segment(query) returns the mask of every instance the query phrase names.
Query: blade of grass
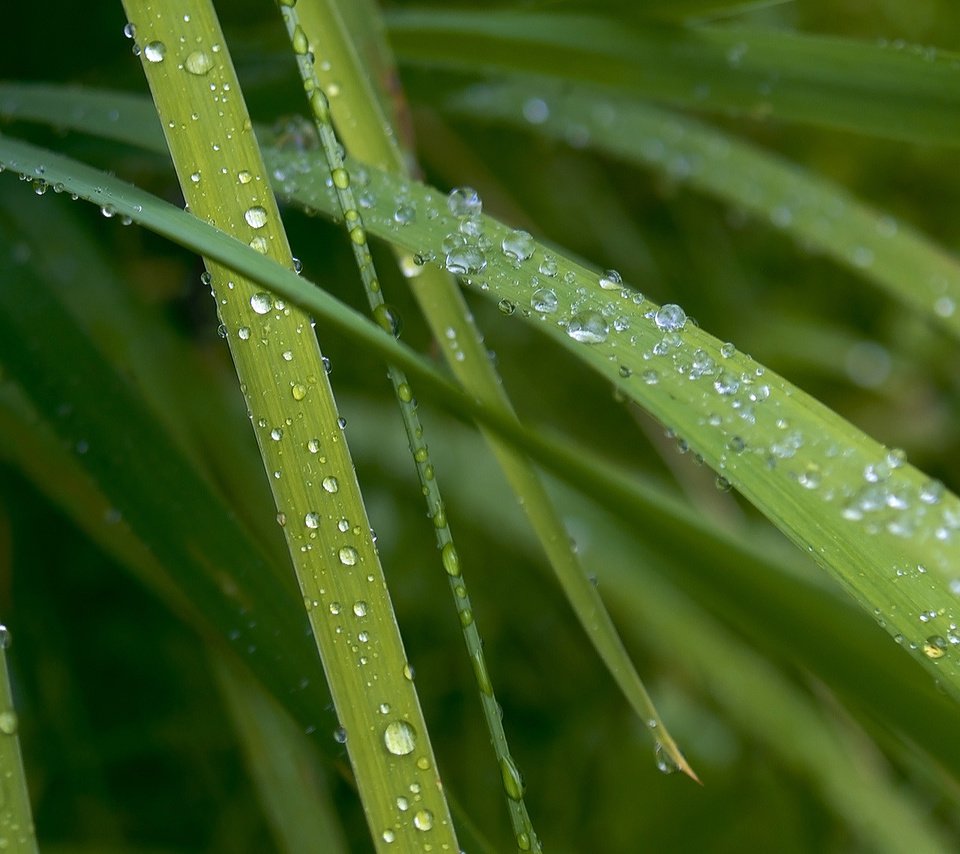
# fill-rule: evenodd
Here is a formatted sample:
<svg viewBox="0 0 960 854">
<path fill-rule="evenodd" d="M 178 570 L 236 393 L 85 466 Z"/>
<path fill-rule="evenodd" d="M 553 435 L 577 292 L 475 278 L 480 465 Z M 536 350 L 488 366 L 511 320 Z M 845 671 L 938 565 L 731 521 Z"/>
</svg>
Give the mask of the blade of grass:
<svg viewBox="0 0 960 854">
<path fill-rule="evenodd" d="M 456 115 L 509 123 L 563 141 L 577 128 L 587 146 L 659 172 L 690 187 L 757 215 L 762 220 L 833 259 L 960 338 L 960 263 L 923 234 L 864 203 L 839 186 L 785 160 L 699 122 L 629 99 L 605 95 L 595 91 L 521 81 L 474 86 L 452 97 L 447 105 Z M 523 114 L 532 102 L 538 109 L 533 125 Z"/>
<path fill-rule="evenodd" d="M 511 754 L 502 721 L 502 710 L 495 697 L 476 621 L 429 451 L 413 391 L 403 370 L 390 363 L 388 374 L 399 409 L 429 518 L 433 521 L 437 544 L 478 686 L 482 709 L 496 760 L 501 773 L 506 803 L 518 850 L 538 852 L 542 849 L 525 804 L 523 779 Z M 342 149 L 331 122 L 329 102 L 318 80 L 314 55 L 293 3 L 281 2 L 281 10 L 307 96 L 322 151 L 335 188 L 339 212 L 348 234 L 355 262 L 372 315 L 385 331 L 395 336 L 399 336 L 399 320 L 383 298 L 361 213 L 354 194 L 349 173 L 344 167 Z"/>
<path fill-rule="evenodd" d="M 960 144 L 960 65 L 957 54 L 933 48 L 873 45 L 848 39 L 731 27 L 678 28 L 643 25 L 624 26 L 622 21 L 582 15 L 516 13 L 503 11 L 403 10 L 388 15 L 391 41 L 401 60 L 414 65 L 484 74 L 531 74 L 582 84 L 595 84 L 636 96 L 696 109 L 801 122 L 920 143 L 948 145 Z"/>
<path fill-rule="evenodd" d="M 597 274 L 537 246 L 535 250 L 556 260 L 556 302 L 585 298 L 574 313 L 567 304 L 549 324 L 549 313 L 519 312 L 685 437 L 710 465 L 731 481 L 785 533 L 832 573 L 955 699 L 960 693 L 956 659 L 951 653 L 954 593 L 950 582 L 955 529 L 960 525 L 960 500 L 791 385 L 700 330 L 682 325 L 676 308 L 659 309 L 625 288 L 615 298 L 634 324 L 627 335 L 614 334 L 594 344 L 574 340 L 569 334 L 570 320 L 588 310 L 575 334 L 596 324 L 592 304 L 602 309 L 611 297 L 597 285 Z M 654 526 L 664 511 L 645 499 L 630 480 L 604 461 L 519 429 L 517 423 L 460 392 L 396 341 L 276 265 L 202 223 L 188 225 L 189 217 L 100 172 L 25 144 L 0 137 L 0 161 L 30 177 L 40 172 L 98 204 L 110 203 L 159 232 L 221 261 L 302 305 L 420 378 L 423 387 L 439 394 L 444 404 L 484 421 L 571 482 L 589 484 L 605 505 L 626 518 L 637 512 Z M 400 230 L 387 209 L 368 219 L 370 231 L 407 247 L 422 246 L 436 254 L 441 235 L 457 224 L 452 216 L 439 215 L 428 224 Z M 517 281 L 515 266 L 491 252 L 482 294 L 516 307 L 529 297 L 528 288 Z M 323 181 L 305 179 L 289 189 L 315 210 L 325 204 Z M 621 350 L 654 366 L 638 374 L 620 360 Z M 372 172 L 377 196 L 391 198 L 389 176 Z M 485 217 L 487 235 L 494 244 L 511 231 Z M 436 198 L 425 189 L 415 199 L 427 209 Z"/>
<path fill-rule="evenodd" d="M 301 22 L 310 45 L 326 61 L 319 66 L 322 85 L 339 87 L 331 109 L 350 153 L 404 179 L 411 174 L 389 116 L 383 112 L 384 97 L 375 94 L 376 85 L 360 61 L 355 39 L 377 44 L 376 29 L 380 20 L 372 6 L 363 18 L 343 11 L 344 5 L 336 0 L 314 0 L 300 6 Z M 667 757 L 685 773 L 696 779 L 659 715 L 632 664 L 601 599 L 572 548 L 568 534 L 530 462 L 490 434 L 497 460 L 509 477 L 519 503 L 539 537 L 565 595 L 597 651 L 637 714 L 645 721 L 656 721 L 658 742 Z M 416 266 L 408 252 L 398 254 L 399 266 L 410 281 L 411 289 L 454 375 L 471 394 L 509 414 L 512 407 L 464 300 L 451 277 L 441 270 Z M 392 58 L 384 56 L 382 45 L 379 54 L 383 63 L 392 68 Z M 346 21 L 351 22 L 356 30 L 347 31 Z"/>
<path fill-rule="evenodd" d="M 245 752 L 247 769 L 253 780 L 280 849 L 291 854 L 310 854 L 319 850 L 333 854 L 345 854 L 348 850 L 334 807 L 330 802 L 321 771 L 316 765 L 316 755 L 300 729 L 248 675 L 227 659 L 212 657 L 211 663 L 221 691 Z"/>
<path fill-rule="evenodd" d="M 18 718 L 14 704 L 8 670 L 7 651 L 10 645 L 10 633 L 5 625 L 0 625 L 0 735 L 0 772 L 3 776 L 3 799 L 0 805 L 0 825 L 4 846 L 12 850 L 26 854 L 38 851 L 18 731 Z"/>
<path fill-rule="evenodd" d="M 337 711 L 375 848 L 434 846 L 456 848 L 456 839 L 424 720 L 332 392 L 308 317 L 208 258 L 205 263 L 273 491 L 276 508 Z M 184 196 L 194 215 L 237 233 L 271 261 L 292 268 L 292 257 L 240 89 L 215 12 L 207 0 L 182 3 L 175 15 L 164 2 L 126 0 L 124 7 L 137 32 L 143 64 Z M 396 793 L 415 783 L 422 791 L 415 814 L 406 816 L 396 805 Z"/>
</svg>

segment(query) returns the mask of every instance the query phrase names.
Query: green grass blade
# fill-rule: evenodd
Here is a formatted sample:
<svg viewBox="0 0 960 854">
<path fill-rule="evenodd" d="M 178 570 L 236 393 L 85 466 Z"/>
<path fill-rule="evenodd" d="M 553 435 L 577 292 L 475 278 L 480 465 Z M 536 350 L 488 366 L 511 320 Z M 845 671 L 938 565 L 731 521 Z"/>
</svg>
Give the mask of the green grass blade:
<svg viewBox="0 0 960 854">
<path fill-rule="evenodd" d="M 374 844 L 379 849 L 391 845 L 457 845 L 427 731 L 333 396 L 309 318 L 206 258 L 207 269 L 272 488 L 277 512 L 341 724 Z M 292 258 L 224 38 L 210 2 L 184 3 L 175 15 L 164 3 L 130 0 L 124 6 L 137 31 L 143 64 L 186 202 L 197 217 L 223 225 L 275 262 L 292 267 Z M 414 815 L 405 815 L 396 805 L 396 792 L 416 781 L 423 796 Z"/>
<path fill-rule="evenodd" d="M 956 698 L 960 693 L 956 656 L 952 655 L 954 532 L 960 523 L 960 503 L 954 496 L 790 384 L 690 324 L 671 330 L 680 317 L 672 308 L 657 319 L 657 308 L 626 288 L 614 295 L 599 287 L 597 274 L 537 246 L 534 251 L 555 259 L 557 312 L 543 313 L 523 308 L 532 295 L 513 264 L 497 253 L 488 255 L 482 294 L 527 319 L 577 355 L 687 439 L 711 466 L 736 486 L 783 531 L 830 571 Z M 6 163 L 31 176 L 41 163 L 53 179 L 101 204 L 112 201 L 153 229 L 218 259 L 290 297 L 407 369 L 447 402 L 495 427 L 538 458 L 556 463 L 561 476 L 593 485 L 616 512 L 657 512 L 638 496 L 629 480 L 599 461 L 565 454 L 554 442 L 516 430 L 516 425 L 462 395 L 390 337 L 336 305 L 323 293 L 309 290 L 301 280 L 210 229 L 186 226 L 181 213 L 149 202 L 149 197 L 76 163 L 3 138 L 0 149 Z M 440 214 L 427 225 L 414 223 L 401 231 L 388 210 L 367 218 L 370 231 L 405 246 L 440 251 L 435 241 L 457 225 L 453 217 Z M 574 340 L 568 332 L 571 320 L 600 330 L 611 297 L 630 328 L 592 344 Z M 314 209 L 322 207 L 323 181 L 288 188 Z M 392 198 L 390 176 L 370 172 L 377 197 Z M 486 217 L 485 232 L 495 246 L 511 230 Z M 415 200 L 426 208 L 436 204 L 430 190 L 423 190 Z"/>
<path fill-rule="evenodd" d="M 351 154 L 404 178 L 410 176 L 410 154 L 403 154 L 397 135 L 404 129 L 384 109 L 386 83 L 393 80 L 390 72 L 378 87 L 360 62 L 356 42 L 376 43 L 379 16 L 346 11 L 352 4 L 326 0 L 303 4 L 300 17 L 311 44 L 326 60 L 319 65 L 321 82 L 327 89 L 336 84 L 338 94 L 332 103 L 333 114 Z M 530 462 L 491 435 L 497 459 L 508 475 L 521 507 L 538 535 L 563 590 L 588 636 L 639 717 L 657 722 L 661 748 L 677 766 L 695 778 L 650 699 L 597 592 L 590 583 L 572 547 L 565 528 Z M 454 375 L 471 394 L 509 415 L 511 406 L 499 377 L 488 356 L 482 337 L 452 278 L 443 269 L 416 267 L 408 250 L 399 256 L 400 267 L 410 282 L 411 289 Z"/>
<path fill-rule="evenodd" d="M 474 73 L 534 74 L 584 84 L 597 84 L 641 97 L 695 109 L 808 123 L 919 143 L 956 145 L 960 140 L 960 63 L 956 54 L 932 48 L 915 49 L 869 44 L 848 39 L 729 27 L 671 28 L 624 26 L 623 22 L 590 16 L 479 11 L 412 11 L 395 12 L 388 17 L 392 44 L 404 63 Z"/>
<path fill-rule="evenodd" d="M 628 99 L 527 81 L 475 86 L 453 97 L 448 105 L 457 115 L 507 122 L 561 141 L 577 128 L 589 147 L 651 169 L 751 213 L 800 242 L 822 252 L 953 334 L 960 337 L 960 262 L 921 233 L 857 199 L 841 187 L 781 158 L 694 120 Z M 537 104 L 537 122 L 532 125 L 524 115 L 525 105 Z"/>
<path fill-rule="evenodd" d="M 25 854 L 38 851 L 18 731 L 18 718 L 14 703 L 8 670 L 7 653 L 10 643 L 10 633 L 6 626 L 0 624 L 0 735 L 0 772 L 3 776 L 3 799 L 0 805 L 0 835 L 7 850 Z"/>
<path fill-rule="evenodd" d="M 523 778 L 511 754 L 502 720 L 502 708 L 496 700 L 476 620 L 446 512 L 413 389 L 402 369 L 389 364 L 388 373 L 426 505 L 427 516 L 433 522 L 440 559 L 448 579 L 453 604 L 461 625 L 466 648 L 475 674 L 482 709 L 504 788 L 504 795 L 518 849 L 539 854 L 542 848 L 525 803 Z M 322 151 L 335 188 L 339 214 L 343 221 L 368 304 L 375 320 L 390 334 L 399 335 L 401 322 L 395 312 L 385 302 L 349 173 L 344 166 L 342 149 L 332 123 L 330 105 L 318 76 L 318 68 L 307 32 L 301 26 L 299 14 L 293 6 L 281 4 L 281 10 L 307 96 Z M 307 10 L 311 4 L 305 2 L 301 8 Z M 329 67 L 329 61 L 318 66 Z"/>
</svg>

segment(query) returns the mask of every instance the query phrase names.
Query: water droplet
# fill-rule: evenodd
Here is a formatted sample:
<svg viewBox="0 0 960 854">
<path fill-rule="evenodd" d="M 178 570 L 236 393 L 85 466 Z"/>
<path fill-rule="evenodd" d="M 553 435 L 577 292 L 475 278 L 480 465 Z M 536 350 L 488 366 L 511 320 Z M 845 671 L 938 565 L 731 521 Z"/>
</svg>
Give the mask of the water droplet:
<svg viewBox="0 0 960 854">
<path fill-rule="evenodd" d="M 0 733 L 8 735 L 14 735 L 18 729 L 18 719 L 16 713 L 12 710 L 5 710 L 0 713 Z"/>
<path fill-rule="evenodd" d="M 250 297 L 250 304 L 256 314 L 265 315 L 271 310 L 273 304 L 271 294 L 264 292 L 259 292 Z"/>
<path fill-rule="evenodd" d="M 948 648 L 948 643 L 941 635 L 934 635 L 927 638 L 923 645 L 922 650 L 925 656 L 933 660 L 941 659 L 945 654 Z"/>
<path fill-rule="evenodd" d="M 455 275 L 466 275 L 481 272 L 488 264 L 484 253 L 478 246 L 465 245 L 455 249 L 447 254 L 445 260 L 446 269 Z"/>
<path fill-rule="evenodd" d="M 0 649 L 4 650 L 9 649 L 11 642 L 11 634 L 8 628 L 4 625 L 0 623 Z"/>
<path fill-rule="evenodd" d="M 714 382 L 714 387 L 719 394 L 728 395 L 736 393 L 740 386 L 740 380 L 736 375 L 728 371 L 723 371 Z"/>
<path fill-rule="evenodd" d="M 665 331 L 679 331 L 683 329 L 686 323 L 687 318 L 685 312 L 679 305 L 673 304 L 665 304 L 656 313 L 654 319 L 658 328 Z"/>
<path fill-rule="evenodd" d="M 556 312 L 558 305 L 558 298 L 556 294 L 552 289 L 546 288 L 536 290 L 531 299 L 531 306 L 535 311 L 546 314 Z"/>
<path fill-rule="evenodd" d="M 385 303 L 381 303 L 380 305 L 376 306 L 373 312 L 374 319 L 379 326 L 394 337 L 399 337 L 402 326 L 400 315 L 395 309 Z"/>
<path fill-rule="evenodd" d="M 339 549 L 338 556 L 341 564 L 348 566 L 352 566 L 356 564 L 358 559 L 358 553 L 352 546 L 344 546 Z"/>
<path fill-rule="evenodd" d="M 414 826 L 417 830 L 424 831 L 430 830 L 433 826 L 434 817 L 431 811 L 426 809 L 422 809 L 415 814 L 413 821 Z"/>
<path fill-rule="evenodd" d="M 671 774 L 679 770 L 679 766 L 667 753 L 662 744 L 658 742 L 655 748 L 655 761 L 657 769 L 662 773 L 667 774 Z"/>
<path fill-rule="evenodd" d="M 402 205 L 398 206 L 394 213 L 393 218 L 395 222 L 401 225 L 408 225 L 414 222 L 416 218 L 416 212 L 414 207 L 403 203 Z"/>
<path fill-rule="evenodd" d="M 927 481 L 920 487 L 919 494 L 920 501 L 925 504 L 932 505 L 939 503 L 944 493 L 944 485 L 938 480 L 931 479 Z"/>
<path fill-rule="evenodd" d="M 206 52 L 199 50 L 189 54 L 184 62 L 184 68 L 190 73 L 197 76 L 202 76 L 207 74 L 213 67 L 213 60 Z"/>
<path fill-rule="evenodd" d="M 161 63 L 165 57 L 166 51 L 166 47 L 164 43 L 160 41 L 151 41 L 143 48 L 143 55 L 146 60 L 151 63 Z"/>
<path fill-rule="evenodd" d="M 482 211 L 482 203 L 477 191 L 469 187 L 461 187 L 453 190 L 448 194 L 447 203 L 450 213 L 459 217 L 478 217 Z"/>
<path fill-rule="evenodd" d="M 314 529 L 318 529 L 320 522 L 320 515 L 316 512 L 308 512 L 304 518 L 304 523 L 307 528 Z"/>
<path fill-rule="evenodd" d="M 317 454 L 321 448 L 321 444 L 319 440 L 315 438 L 313 438 L 307 441 L 307 447 L 308 451 L 312 454 Z"/>
<path fill-rule="evenodd" d="M 267 211 L 261 206 L 252 206 L 245 211 L 244 218 L 251 227 L 258 229 L 265 226 L 268 218 Z"/>
<path fill-rule="evenodd" d="M 549 257 L 545 257 L 541 262 L 539 266 L 539 273 L 549 278 L 556 277 L 558 270 L 557 261 L 553 258 Z"/>
<path fill-rule="evenodd" d="M 535 125 L 544 123 L 548 120 L 550 112 L 548 104 L 543 99 L 534 97 L 526 100 L 523 105 L 522 109 L 522 113 L 525 119 L 531 124 Z"/>
<path fill-rule="evenodd" d="M 515 801 L 520 801 L 523 797 L 525 788 L 522 776 L 511 757 L 505 756 L 500 759 L 500 765 L 502 780 L 505 792 L 509 798 Z"/>
<path fill-rule="evenodd" d="M 514 314 L 516 307 L 515 303 L 507 299 L 501 299 L 498 303 L 498 310 L 503 314 L 507 316 Z"/>
<path fill-rule="evenodd" d="M 820 485 L 822 478 L 821 472 L 819 466 L 815 463 L 810 462 L 798 477 L 798 482 L 804 487 L 811 490 L 815 489 Z"/>
<path fill-rule="evenodd" d="M 622 278 L 619 272 L 611 269 L 606 271 L 600 276 L 598 281 L 600 288 L 607 290 L 620 290 L 622 286 Z"/>
<path fill-rule="evenodd" d="M 727 342 L 722 345 L 720 349 L 720 353 L 723 358 L 730 358 L 734 356 L 736 352 L 735 346 L 731 343 Z"/>
<path fill-rule="evenodd" d="M 383 831 L 382 836 L 383 841 L 388 844 L 392 843 L 395 839 L 395 832 L 391 829 L 387 829 Z"/>
<path fill-rule="evenodd" d="M 368 612 L 368 606 L 366 602 L 362 600 L 359 600 L 354 603 L 353 607 L 353 611 L 356 617 L 365 617 Z"/>
<path fill-rule="evenodd" d="M 571 318 L 567 327 L 568 336 L 578 342 L 592 344 L 602 343 L 608 336 L 609 328 L 606 322 L 599 313 L 591 311 L 584 311 Z"/>
<path fill-rule="evenodd" d="M 337 478 L 333 476 L 328 476 L 323 478 L 322 482 L 322 486 L 325 491 L 331 494 L 337 493 L 339 489 L 339 484 Z"/>
<path fill-rule="evenodd" d="M 339 725 L 333 732 L 333 736 L 335 741 L 340 744 L 345 744 L 347 740 L 347 732 L 345 728 Z"/>
<path fill-rule="evenodd" d="M 383 739 L 388 752 L 397 756 L 403 756 L 411 753 L 415 750 L 417 737 L 416 732 L 412 725 L 405 720 L 399 719 L 389 723 L 384 730 Z"/>
<path fill-rule="evenodd" d="M 135 39 L 136 35 L 136 26 L 131 22 L 129 22 L 123 26 L 123 33 L 126 38 L 131 39 Z"/>
<path fill-rule="evenodd" d="M 535 242 L 532 236 L 527 232 L 523 230 L 513 230 L 502 239 L 501 247 L 505 255 L 510 259 L 517 262 L 521 262 L 528 259 L 533 255 L 535 248 Z"/>
</svg>

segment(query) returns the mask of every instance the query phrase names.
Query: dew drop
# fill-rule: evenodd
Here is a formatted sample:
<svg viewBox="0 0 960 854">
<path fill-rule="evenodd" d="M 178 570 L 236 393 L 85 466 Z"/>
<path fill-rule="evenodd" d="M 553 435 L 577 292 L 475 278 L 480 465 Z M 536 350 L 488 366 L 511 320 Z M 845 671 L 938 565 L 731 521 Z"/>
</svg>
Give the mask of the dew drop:
<svg viewBox="0 0 960 854">
<path fill-rule="evenodd" d="M 417 830 L 424 831 L 430 830 L 433 826 L 434 817 L 431 811 L 426 809 L 422 809 L 415 814 L 413 821 L 414 826 Z"/>
<path fill-rule="evenodd" d="M 461 573 L 458 554 L 454 545 L 452 542 L 447 542 L 443 547 L 441 551 L 442 562 L 445 570 L 450 577 L 459 577 Z"/>
<path fill-rule="evenodd" d="M 11 642 L 11 634 L 8 628 L 4 625 L 0 623 L 0 649 L 5 650 L 10 648 Z"/>
<path fill-rule="evenodd" d="M 466 275 L 480 272 L 488 265 L 484 252 L 477 246 L 466 245 L 455 249 L 447 254 L 445 260 L 446 269 L 455 275 Z"/>
<path fill-rule="evenodd" d="M 307 388 L 303 385 L 299 383 L 295 383 L 291 388 L 291 394 L 295 401 L 302 401 L 306 396 L 307 392 Z"/>
<path fill-rule="evenodd" d="M 333 476 L 328 476 L 322 479 L 322 486 L 325 491 L 331 494 L 337 493 L 339 489 L 339 484 L 337 478 Z"/>
<path fill-rule="evenodd" d="M 395 832 L 391 829 L 387 829 L 383 831 L 382 836 L 383 841 L 388 844 L 392 843 L 395 839 Z"/>
<path fill-rule="evenodd" d="M 934 635 L 927 638 L 923 645 L 922 650 L 925 656 L 933 660 L 941 659 L 945 654 L 948 647 L 947 641 L 941 635 Z"/>
<path fill-rule="evenodd" d="M 164 60 L 166 52 L 166 47 L 164 43 L 160 41 L 153 41 L 144 46 L 143 55 L 148 62 L 153 63 L 159 63 Z"/>
<path fill-rule="evenodd" d="M 599 313 L 591 311 L 584 311 L 575 315 L 570 320 L 567 327 L 567 333 L 570 338 L 581 343 L 594 344 L 601 343 L 606 340 L 609 330 L 607 323 Z"/>
<path fill-rule="evenodd" d="M 339 549 L 338 554 L 340 563 L 346 566 L 352 566 L 356 564 L 358 559 L 357 551 L 352 546 L 344 546 Z"/>
<path fill-rule="evenodd" d="M 345 744 L 347 740 L 347 732 L 345 728 L 339 725 L 334 731 L 333 736 L 335 741 L 340 744 Z"/>
<path fill-rule="evenodd" d="M 385 729 L 383 735 L 384 743 L 389 753 L 398 756 L 403 756 L 412 753 L 416 747 L 416 732 L 412 725 L 405 720 L 400 719 L 390 722 Z"/>
<path fill-rule="evenodd" d="M 213 68 L 213 61 L 209 55 L 203 51 L 195 51 L 188 55 L 184 63 L 184 68 L 191 74 L 198 76 L 206 75 Z"/>
<path fill-rule="evenodd" d="M 320 522 L 320 515 L 316 512 L 308 512 L 304 518 L 304 523 L 307 528 L 312 529 L 318 529 Z"/>
<path fill-rule="evenodd" d="M 250 297 L 250 304 L 256 314 L 263 315 L 268 314 L 272 307 L 272 300 L 271 295 L 265 292 L 259 292 Z"/>
<path fill-rule="evenodd" d="M 251 227 L 258 229 L 265 226 L 268 218 L 267 211 L 261 206 L 252 206 L 245 211 L 244 218 Z"/>
<path fill-rule="evenodd" d="M 667 753 L 662 744 L 658 742 L 655 748 L 655 761 L 657 769 L 664 774 L 671 774 L 679 770 L 679 766 Z"/>
<path fill-rule="evenodd" d="M 502 239 L 501 246 L 504 253 L 509 259 L 517 262 L 521 262 L 528 259 L 533 255 L 535 248 L 535 242 L 532 236 L 527 232 L 523 230 L 513 230 Z"/>
<path fill-rule="evenodd" d="M 500 761 L 501 776 L 505 792 L 509 798 L 515 801 L 520 801 L 523 797 L 525 787 L 522 776 L 512 759 L 508 756 L 503 756 Z"/>
<path fill-rule="evenodd" d="M 606 271 L 600 276 L 598 281 L 600 288 L 607 290 L 619 290 L 622 286 L 622 278 L 619 272 L 611 269 Z"/>
<path fill-rule="evenodd" d="M 558 306 L 558 298 L 556 294 L 552 289 L 546 288 L 541 288 L 534 292 L 531 299 L 531 305 L 534 310 L 541 313 L 546 314 L 552 313 L 556 311 Z"/>
<path fill-rule="evenodd" d="M 679 331 L 683 329 L 687 320 L 685 312 L 679 305 L 673 304 L 665 304 L 656 313 L 654 319 L 658 328 L 665 331 Z"/>
<path fill-rule="evenodd" d="M 447 203 L 450 213 L 459 217 L 478 217 L 482 211 L 482 202 L 476 190 L 469 187 L 460 187 L 451 191 L 448 196 Z"/>
<path fill-rule="evenodd" d="M 362 600 L 359 600 L 354 603 L 353 608 L 353 612 L 355 616 L 360 617 L 365 617 L 368 612 L 368 606 L 366 602 Z"/>
</svg>

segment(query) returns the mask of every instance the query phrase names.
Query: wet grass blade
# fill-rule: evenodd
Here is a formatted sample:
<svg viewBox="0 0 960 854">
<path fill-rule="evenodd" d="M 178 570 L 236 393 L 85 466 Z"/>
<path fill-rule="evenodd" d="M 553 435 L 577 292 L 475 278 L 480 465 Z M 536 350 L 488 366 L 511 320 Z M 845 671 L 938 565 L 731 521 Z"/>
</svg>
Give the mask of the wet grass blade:
<svg viewBox="0 0 960 854">
<path fill-rule="evenodd" d="M 777 156 L 698 121 L 630 99 L 528 81 L 473 86 L 452 98 L 447 106 L 460 116 L 505 122 L 557 140 L 568 140 L 573 132 L 581 134 L 588 147 L 655 171 L 748 212 L 800 242 L 822 253 L 960 338 L 960 262 L 920 232 L 857 199 L 845 189 Z M 534 124 L 524 114 L 524 107 L 534 103 L 538 111 Z"/>
<path fill-rule="evenodd" d="M 689 324 L 678 306 L 656 307 L 625 287 L 613 292 L 600 286 L 597 274 L 535 244 L 538 262 L 548 257 L 557 264 L 551 295 L 531 294 L 506 256 L 489 253 L 481 293 L 543 330 L 688 440 L 707 462 L 845 586 L 855 599 L 956 697 L 960 696 L 957 660 L 951 653 L 956 595 L 952 588 L 956 529 L 960 526 L 960 500 L 808 396 L 745 356 Z M 561 475 L 593 485 L 618 513 L 644 507 L 628 480 L 600 461 L 568 454 L 545 438 L 529 436 L 505 419 L 462 394 L 379 329 L 353 315 L 293 275 L 211 229 L 189 223 L 189 218 L 94 170 L 24 144 L 0 139 L 4 163 L 31 176 L 40 163 L 59 182 L 101 204 L 112 201 L 156 231 L 219 259 L 296 301 L 406 369 L 449 404 L 495 427 L 538 458 L 552 461 Z M 370 232 L 409 247 L 418 246 L 439 255 L 439 242 L 458 223 L 445 214 L 400 228 L 386 209 L 368 217 Z M 320 178 L 287 188 L 311 208 L 333 210 Z M 392 198 L 397 186 L 389 176 L 370 172 L 376 197 Z M 494 246 L 512 231 L 487 217 L 483 227 Z M 436 208 L 436 196 L 426 188 L 417 192 L 416 203 Z M 624 319 L 617 331 L 605 325 L 610 304 Z M 524 307 L 532 301 L 553 311 Z"/>
<path fill-rule="evenodd" d="M 319 0 L 301 5 L 300 17 L 309 42 L 326 61 L 317 66 L 322 86 L 336 85 L 337 96 L 331 104 L 332 115 L 351 154 L 403 179 L 412 175 L 413 152 L 403 150 L 405 123 L 403 93 L 395 86 L 391 59 L 382 45 L 375 51 L 380 78 L 373 78 L 361 62 L 358 44 L 378 45 L 380 19 L 371 3 L 366 14 L 359 14 L 353 3 Z M 661 749 L 677 766 L 695 778 L 652 703 L 622 643 L 602 601 L 586 575 L 563 524 L 531 463 L 495 436 L 487 434 L 498 460 L 511 482 L 519 504 L 539 538 L 565 594 L 584 630 L 636 713 L 645 721 L 656 721 Z M 471 314 L 452 277 L 444 270 L 416 265 L 408 248 L 397 253 L 399 265 L 454 375 L 468 392 L 510 417 L 511 405 Z M 516 806 L 511 806 L 516 824 L 524 822 Z M 506 782 L 511 764 L 501 757 Z M 392 97 L 395 116 L 383 105 Z"/>
<path fill-rule="evenodd" d="M 13 699 L 8 669 L 7 652 L 10 645 L 10 634 L 6 626 L 0 624 L 0 732 L 3 736 L 0 742 L 0 771 L 3 775 L 4 798 L 0 806 L 0 825 L 3 829 L 3 839 L 6 846 L 11 850 L 27 854 L 38 851 L 18 731 L 18 718 Z"/>
<path fill-rule="evenodd" d="M 596 84 L 643 98 L 700 110 L 758 118 L 775 118 L 927 144 L 957 145 L 960 141 L 960 63 L 956 54 L 932 48 L 874 45 L 847 39 L 730 27 L 687 28 L 627 26 L 621 21 L 592 16 L 481 11 L 413 11 L 393 12 L 388 18 L 392 43 L 402 61 L 415 65 L 479 74 L 533 74 L 583 84 Z"/>
<path fill-rule="evenodd" d="M 456 838 L 436 768 L 436 762 L 334 398 L 309 317 L 207 256 L 205 283 L 211 286 L 251 418 L 302 599 L 320 653 L 375 847 L 406 845 L 456 846 Z M 139 45 L 139 52 L 183 194 L 193 214 L 238 236 L 272 263 L 293 269 L 292 256 L 227 46 L 212 5 L 205 0 L 183 3 L 176 13 L 154 0 L 127 0 L 124 5 Z M 396 793 L 415 782 L 423 795 L 414 815 L 406 815 L 396 804 Z"/>
</svg>

